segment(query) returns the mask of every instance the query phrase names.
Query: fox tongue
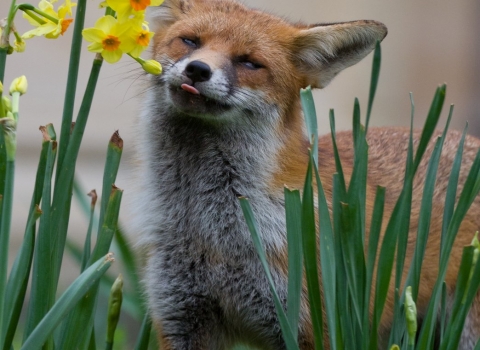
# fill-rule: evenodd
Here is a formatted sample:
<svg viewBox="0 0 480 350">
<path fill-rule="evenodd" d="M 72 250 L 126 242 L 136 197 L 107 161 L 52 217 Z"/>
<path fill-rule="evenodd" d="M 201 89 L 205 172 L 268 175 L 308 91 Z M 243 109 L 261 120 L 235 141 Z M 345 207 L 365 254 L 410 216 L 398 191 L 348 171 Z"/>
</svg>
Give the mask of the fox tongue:
<svg viewBox="0 0 480 350">
<path fill-rule="evenodd" d="M 199 95 L 200 93 L 196 88 L 190 85 L 186 84 L 182 84 L 181 87 L 184 90 L 190 93 L 194 94 Z"/>
</svg>

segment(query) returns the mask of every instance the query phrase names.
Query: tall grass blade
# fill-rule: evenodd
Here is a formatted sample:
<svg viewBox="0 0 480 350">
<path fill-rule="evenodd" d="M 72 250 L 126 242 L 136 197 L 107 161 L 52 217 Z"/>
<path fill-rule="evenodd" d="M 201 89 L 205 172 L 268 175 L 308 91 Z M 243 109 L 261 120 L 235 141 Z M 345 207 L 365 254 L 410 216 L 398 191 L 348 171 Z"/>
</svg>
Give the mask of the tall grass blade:
<svg viewBox="0 0 480 350">
<path fill-rule="evenodd" d="M 337 338 L 337 328 L 338 316 L 336 310 L 337 299 L 336 290 L 337 278 L 336 271 L 337 267 L 335 253 L 335 238 L 328 205 L 324 189 L 321 180 L 318 168 L 315 164 L 312 164 L 315 175 L 315 179 L 317 186 L 318 201 L 319 229 L 320 233 L 318 238 L 319 242 L 320 263 L 322 274 L 322 286 L 326 318 L 326 323 L 328 326 L 330 342 L 330 349 L 339 349 L 342 347 Z M 339 176 L 336 177 L 341 181 Z"/>
<path fill-rule="evenodd" d="M 53 331 L 64 317 L 71 311 L 90 289 L 94 285 L 96 284 L 101 277 L 111 265 L 113 261 L 111 254 L 107 254 L 106 256 L 101 258 L 93 264 L 87 269 L 71 284 L 37 326 L 22 345 L 21 350 L 34 350 L 41 349 Z M 75 349 L 75 346 L 70 348 Z M 68 349 L 66 348 L 58 348 L 61 349 Z"/>
<path fill-rule="evenodd" d="M 303 257 L 301 236 L 301 205 L 300 192 L 297 190 L 290 190 L 287 188 L 284 189 L 287 235 L 288 255 L 288 282 L 287 305 L 287 317 L 292 330 L 296 342 L 298 338 L 298 328 L 302 290 L 303 264 Z"/>
<path fill-rule="evenodd" d="M 26 339 L 52 306 L 54 302 L 56 287 L 53 272 L 53 268 L 51 255 L 51 251 L 54 239 L 53 234 L 53 230 L 54 222 L 50 221 L 51 197 L 51 183 L 57 147 L 56 141 L 49 141 L 47 155 L 43 187 L 41 209 L 43 213 L 40 219 L 39 229 L 36 243 L 32 273 L 32 283 L 26 328 L 24 334 L 24 339 Z"/>
<path fill-rule="evenodd" d="M 72 192 L 72 186 L 76 162 L 92 102 L 102 63 L 100 60 L 94 60 L 85 92 L 72 133 L 69 139 L 63 162 L 57 175 L 53 197 L 51 213 L 51 221 L 56 224 L 52 227 L 54 237 L 52 259 L 56 282 L 57 285 L 65 244 L 70 211 Z"/>
<path fill-rule="evenodd" d="M 26 293 L 33 256 L 35 241 L 35 223 L 42 213 L 37 204 L 30 213 L 22 245 L 13 265 L 10 274 L 6 289 L 5 309 L 4 320 L 5 329 L 2 347 L 3 350 L 11 350 L 12 344 L 19 320 Z"/>
<path fill-rule="evenodd" d="M 63 329 L 58 336 L 55 343 L 58 348 L 69 349 L 89 341 L 93 318 L 92 319 L 96 303 L 98 288 L 99 284 L 97 282 L 91 289 L 84 298 L 81 299 L 77 306 L 67 318 L 63 325 Z M 87 267 L 99 259 L 99 257 L 104 256 L 106 251 L 108 252 L 117 225 L 122 195 L 123 191 L 115 187 L 113 187 L 101 231 L 98 236 L 96 244 L 87 264 Z"/>
<path fill-rule="evenodd" d="M 152 326 L 150 317 L 147 313 L 144 317 L 140 330 L 139 334 L 136 341 L 134 348 L 134 350 L 148 350 L 149 343 L 151 330 L 151 326 Z"/>
<path fill-rule="evenodd" d="M 287 350 L 299 349 L 286 315 L 279 297 L 277 293 L 266 257 L 262 242 L 261 241 L 260 234 L 250 205 L 248 201 L 245 197 L 239 197 L 240 203 L 247 225 L 251 234 L 254 245 L 266 274 L 268 280 L 280 325 Z"/>
<path fill-rule="evenodd" d="M 435 188 L 435 183 L 443 142 L 444 139 L 438 139 L 436 143 L 429 162 L 427 170 L 420 209 L 417 234 L 414 253 L 408 276 L 405 285 L 412 287 L 412 296 L 413 300 L 417 300 L 419 288 L 421 270 L 424 259 L 428 236 L 429 236 L 433 201 L 433 196 Z"/>
<path fill-rule="evenodd" d="M 439 87 L 438 87 L 435 94 L 428 114 L 424 125 L 418 146 L 414 161 L 414 173 L 418 167 L 429 142 L 436 128 L 441 112 L 445 98 L 446 92 L 446 86 L 445 84 Z"/>
<path fill-rule="evenodd" d="M 29 278 L 33 253 L 35 237 L 35 226 L 32 222 L 35 213 L 41 212 L 39 206 L 43 189 L 48 150 L 51 140 L 55 138 L 55 133 L 51 124 L 40 127 L 43 137 L 42 145 L 36 176 L 33 194 L 29 211 L 29 215 L 22 245 L 11 270 L 7 285 L 6 309 L 3 315 L 5 317 L 9 317 L 10 321 L 4 320 L 3 324 L 5 329 L 0 333 L 6 335 L 4 341 L 0 343 L 6 350 L 10 349 L 8 337 L 13 336 L 18 323 L 19 309 L 17 315 L 17 308 L 21 309 L 23 301 L 25 297 L 26 287 L 21 284 L 21 288 L 17 288 L 19 283 L 24 279 L 27 284 Z M 12 311 L 8 311 L 9 307 L 13 308 Z M 17 299 L 17 302 L 12 301 Z"/>
<path fill-rule="evenodd" d="M 90 212 L 89 223 L 85 240 L 83 252 L 81 260 L 81 271 L 83 272 L 87 266 L 87 264 L 91 254 L 91 238 L 93 225 L 95 217 L 94 215 L 95 207 L 97 199 L 97 194 L 95 190 L 93 190 L 88 193 L 89 198 L 91 196 Z"/>
<path fill-rule="evenodd" d="M 311 144 L 312 152 L 315 163 L 318 167 L 318 135 L 317 116 L 314 103 L 313 96 L 311 90 L 311 86 L 300 90 L 300 95 L 302 107 L 303 112 L 306 123 L 309 140 Z"/>
<path fill-rule="evenodd" d="M 449 224 L 450 224 L 454 211 L 455 204 L 457 196 L 457 191 L 461 165 L 463 156 L 464 144 L 468 128 L 468 124 L 467 124 L 462 134 L 452 166 L 450 174 L 445 197 L 445 201 L 443 217 L 442 229 L 441 242 L 441 247 L 443 247 Z M 441 248 L 442 251 L 445 248 Z"/>
<path fill-rule="evenodd" d="M 471 167 L 455 209 L 445 237 L 443 246 L 441 247 L 440 256 L 439 272 L 423 323 L 417 344 L 417 348 L 429 348 L 431 345 L 436 318 L 437 320 L 438 306 L 440 301 L 442 284 L 444 280 L 452 246 L 458 232 L 460 225 L 464 218 L 473 201 L 480 191 L 480 151 L 479 151 Z"/>
<path fill-rule="evenodd" d="M 370 117 L 374 99 L 376 92 L 380 72 L 381 62 L 381 48 L 380 43 L 381 42 L 377 41 L 375 48 L 373 57 L 372 66 L 370 86 L 368 103 L 366 119 L 365 128 L 365 133 L 367 133 L 369 125 Z"/>
<path fill-rule="evenodd" d="M 464 267 L 460 266 L 458 280 L 463 282 L 457 284 L 457 288 L 453 306 L 453 313 L 449 320 L 449 322 L 445 336 L 440 348 L 442 350 L 458 348 L 463 328 L 465 324 L 467 315 L 475 298 L 476 298 L 480 284 L 480 263 L 478 260 L 479 252 L 478 247 L 468 247 L 464 248 L 464 255 L 468 256 L 464 259 L 469 263 Z"/>
<path fill-rule="evenodd" d="M 337 175 L 338 173 L 340 188 L 340 197 L 345 198 L 347 190 L 346 189 L 346 184 L 340 158 L 336 140 L 336 132 L 335 121 L 334 110 L 330 108 L 329 114 L 330 126 L 332 142 Z"/>
<path fill-rule="evenodd" d="M 319 282 L 318 259 L 317 250 L 318 244 L 315 220 L 315 212 L 313 190 L 312 175 L 315 165 L 313 156 L 310 150 L 310 159 L 308 165 L 306 178 L 303 192 L 302 209 L 302 238 L 304 257 L 305 271 L 307 283 L 310 309 L 310 313 L 311 317 L 315 343 L 315 349 L 323 349 L 324 335 L 320 286 Z"/>
<path fill-rule="evenodd" d="M 103 180 L 102 195 L 100 209 L 100 215 L 99 224 L 102 225 L 103 224 L 104 216 L 106 211 L 110 193 L 112 186 L 115 182 L 119 167 L 122 153 L 123 149 L 123 140 L 119 134 L 117 130 L 112 136 L 109 142 L 107 149 L 107 153 L 105 167 L 103 175 Z M 97 230 L 100 231 L 101 227 Z"/>
<path fill-rule="evenodd" d="M 369 236 L 368 243 L 366 265 L 366 280 L 365 287 L 366 285 L 364 304 L 368 309 L 363 314 L 363 329 L 365 330 L 369 329 L 370 317 L 369 307 L 372 289 L 373 278 L 381 230 L 384 212 L 385 194 L 385 188 L 378 186 L 377 188 L 374 205 L 372 213 Z M 377 349 L 376 332 L 373 338 L 367 334 L 363 337 L 363 349 L 368 350 L 371 344 Z"/>
</svg>

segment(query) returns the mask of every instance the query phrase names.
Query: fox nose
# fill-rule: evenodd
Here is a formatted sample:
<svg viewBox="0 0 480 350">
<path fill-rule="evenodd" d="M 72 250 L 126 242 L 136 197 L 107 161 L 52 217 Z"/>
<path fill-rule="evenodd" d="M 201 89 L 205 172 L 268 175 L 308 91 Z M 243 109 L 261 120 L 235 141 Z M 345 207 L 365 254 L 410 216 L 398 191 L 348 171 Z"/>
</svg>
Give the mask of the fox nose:
<svg viewBox="0 0 480 350">
<path fill-rule="evenodd" d="M 191 62 L 186 66 L 185 71 L 186 76 L 192 80 L 192 83 L 208 81 L 211 77 L 212 76 L 212 72 L 210 66 L 202 61 L 195 60 Z"/>
</svg>

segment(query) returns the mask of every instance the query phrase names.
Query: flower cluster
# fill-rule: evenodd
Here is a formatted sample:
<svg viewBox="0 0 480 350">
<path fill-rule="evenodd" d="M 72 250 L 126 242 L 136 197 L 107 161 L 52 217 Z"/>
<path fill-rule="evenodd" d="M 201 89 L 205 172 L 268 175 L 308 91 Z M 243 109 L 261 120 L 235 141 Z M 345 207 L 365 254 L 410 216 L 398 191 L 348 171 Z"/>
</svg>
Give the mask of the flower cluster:
<svg viewBox="0 0 480 350">
<path fill-rule="evenodd" d="M 94 27 L 85 29 L 82 32 L 84 39 L 91 43 L 88 47 L 89 51 L 100 54 L 106 62 L 113 63 L 119 61 L 123 54 L 127 54 L 138 62 L 147 72 L 157 75 L 162 72 L 161 66 L 156 60 L 145 60 L 140 57 L 143 51 L 147 48 L 154 33 L 149 30 L 148 24 L 145 20 L 145 11 L 148 6 L 159 6 L 164 0 L 107 0 L 101 5 L 106 8 L 106 15 L 98 19 Z M 54 4 L 57 0 L 40 0 L 38 8 L 26 3 L 15 6 L 14 12 L 21 9 L 24 18 L 35 28 L 21 35 L 18 34 L 12 22 L 7 25 L 0 20 L 0 37 L 2 37 L 2 30 L 7 30 L 6 40 L 0 41 L 0 47 L 8 48 L 8 54 L 14 51 L 21 52 L 25 50 L 25 40 L 37 36 L 43 36 L 50 39 L 54 39 L 64 34 L 72 22 L 72 7 L 77 5 L 70 0 L 66 0 L 55 11 Z M 13 46 L 8 44 L 8 36 L 12 32 L 16 38 Z"/>
<path fill-rule="evenodd" d="M 28 9 L 26 6 L 23 10 L 23 17 L 29 21 L 35 28 L 21 35 L 23 39 L 29 39 L 35 36 L 44 36 L 47 38 L 54 39 L 61 35 L 63 35 L 73 20 L 72 18 L 66 18 L 67 15 L 72 16 L 72 7 L 76 5 L 69 0 L 66 0 L 66 2 L 58 7 L 58 11 L 55 11 L 53 4 L 57 0 L 41 0 L 37 8 Z"/>
<path fill-rule="evenodd" d="M 93 28 L 84 29 L 82 33 L 85 40 L 91 42 L 87 49 L 92 52 L 100 53 L 105 60 L 110 63 L 114 63 L 121 59 L 123 54 L 127 54 L 139 62 L 145 70 L 153 74 L 160 74 L 161 68 L 158 62 L 152 60 L 146 61 L 140 58 L 141 53 L 147 48 L 154 33 L 149 30 L 148 24 L 145 20 L 145 11 L 148 6 L 159 6 L 164 0 L 107 0 L 106 3 L 108 7 L 107 14 L 99 19 Z"/>
</svg>

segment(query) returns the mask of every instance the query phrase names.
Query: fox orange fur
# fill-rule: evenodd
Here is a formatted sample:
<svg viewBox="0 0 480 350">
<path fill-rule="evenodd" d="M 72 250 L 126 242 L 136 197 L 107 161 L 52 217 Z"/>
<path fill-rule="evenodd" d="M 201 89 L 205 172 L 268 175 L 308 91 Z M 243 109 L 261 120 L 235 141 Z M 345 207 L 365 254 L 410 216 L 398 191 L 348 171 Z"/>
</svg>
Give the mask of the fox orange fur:
<svg viewBox="0 0 480 350">
<path fill-rule="evenodd" d="M 250 199 L 260 230 L 278 292 L 282 300 L 286 300 L 287 263 L 283 187 L 302 188 L 308 159 L 308 146 L 298 92 L 303 87 L 324 88 L 341 70 L 358 62 L 374 49 L 375 42 L 386 37 L 387 29 L 381 22 L 363 20 L 351 22 L 308 25 L 287 21 L 229 0 L 168 0 L 152 12 L 156 28 L 152 56 L 163 64 L 164 74 L 151 78 L 140 124 L 139 156 L 141 160 L 141 189 L 137 195 L 137 229 L 142 235 L 142 243 L 146 248 L 145 282 L 149 308 L 164 349 L 226 349 L 237 343 L 245 343 L 263 349 L 285 349 L 269 287 L 239 206 L 238 197 L 242 195 Z M 367 201 L 367 217 L 370 217 L 376 185 L 386 186 L 385 216 L 389 217 L 401 190 L 409 130 L 397 128 L 371 128 L 368 133 L 369 153 Z M 443 201 L 448 176 L 460 135 L 452 131 L 446 139 L 437 181 L 431 229 L 417 305 L 420 317 L 424 311 L 437 274 L 437 250 L 441 228 Z M 477 198 L 464 221 L 452 252 L 451 267 L 445 280 L 452 293 L 463 245 L 469 245 L 474 233 L 480 228 L 480 199 Z M 332 198 L 332 175 L 336 172 L 330 135 L 319 140 L 319 169 L 328 198 Z M 476 297 L 460 341 L 462 349 L 471 349 L 480 335 L 480 296 Z M 415 179 L 408 264 L 413 250 L 426 165 L 424 160 Z M 300 316 L 299 341 L 301 349 L 314 349 L 307 297 L 305 293 Z M 336 137 L 347 181 L 351 175 L 353 156 L 351 132 L 339 132 Z M 461 185 L 480 145 L 480 140 L 467 136 L 460 180 Z M 391 322 L 393 300 L 390 294 L 381 327 L 386 330 Z"/>
</svg>

